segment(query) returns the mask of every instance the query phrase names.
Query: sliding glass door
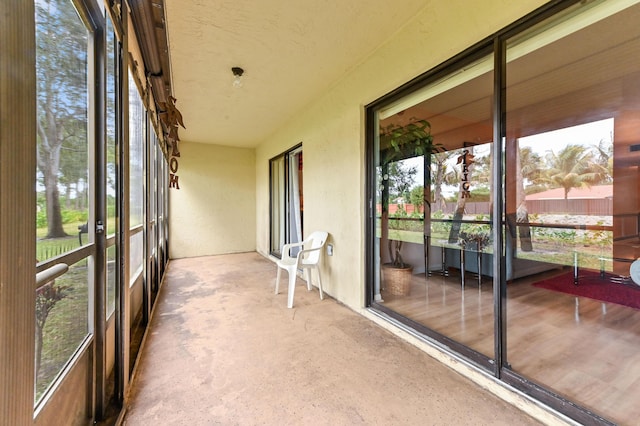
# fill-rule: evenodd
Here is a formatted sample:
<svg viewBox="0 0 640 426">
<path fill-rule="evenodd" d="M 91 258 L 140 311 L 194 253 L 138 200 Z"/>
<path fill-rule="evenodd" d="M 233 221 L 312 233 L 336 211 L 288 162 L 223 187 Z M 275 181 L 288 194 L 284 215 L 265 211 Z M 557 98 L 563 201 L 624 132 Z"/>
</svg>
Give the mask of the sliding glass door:
<svg viewBox="0 0 640 426">
<path fill-rule="evenodd" d="M 270 254 L 280 257 L 282 246 L 287 243 L 301 242 L 303 238 L 303 213 L 304 209 L 303 198 L 303 165 L 302 146 L 300 145 L 270 160 Z"/>
</svg>

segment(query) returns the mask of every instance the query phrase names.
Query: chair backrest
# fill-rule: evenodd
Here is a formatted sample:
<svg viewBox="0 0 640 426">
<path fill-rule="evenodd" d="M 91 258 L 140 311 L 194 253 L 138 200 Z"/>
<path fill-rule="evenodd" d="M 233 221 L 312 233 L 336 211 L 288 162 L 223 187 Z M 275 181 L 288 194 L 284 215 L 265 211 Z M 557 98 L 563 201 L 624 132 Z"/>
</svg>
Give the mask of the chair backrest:
<svg viewBox="0 0 640 426">
<path fill-rule="evenodd" d="M 316 248 L 323 247 L 328 237 L 328 233 L 324 231 L 315 231 L 306 239 L 305 244 L 305 249 L 311 249 Z M 320 258 L 321 250 L 317 250 L 312 252 L 308 254 L 304 260 L 304 263 L 309 264 L 317 264 Z"/>
</svg>

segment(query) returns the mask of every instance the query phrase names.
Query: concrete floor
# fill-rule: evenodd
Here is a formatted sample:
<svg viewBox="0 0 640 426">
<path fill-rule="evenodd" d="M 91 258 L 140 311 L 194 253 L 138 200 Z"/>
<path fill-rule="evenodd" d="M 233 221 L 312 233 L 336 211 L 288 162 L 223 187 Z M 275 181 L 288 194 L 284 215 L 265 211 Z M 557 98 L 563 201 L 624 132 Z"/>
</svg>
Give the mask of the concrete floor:
<svg viewBox="0 0 640 426">
<path fill-rule="evenodd" d="M 321 301 L 316 288 L 308 293 L 302 280 L 298 280 L 293 309 L 286 309 L 286 271 L 277 296 L 273 294 L 276 265 L 255 253 L 172 260 L 160 293 L 132 385 L 128 410 L 122 423 L 126 425 L 355 425 L 532 425 L 540 423 L 379 326 L 328 297 Z"/>
</svg>

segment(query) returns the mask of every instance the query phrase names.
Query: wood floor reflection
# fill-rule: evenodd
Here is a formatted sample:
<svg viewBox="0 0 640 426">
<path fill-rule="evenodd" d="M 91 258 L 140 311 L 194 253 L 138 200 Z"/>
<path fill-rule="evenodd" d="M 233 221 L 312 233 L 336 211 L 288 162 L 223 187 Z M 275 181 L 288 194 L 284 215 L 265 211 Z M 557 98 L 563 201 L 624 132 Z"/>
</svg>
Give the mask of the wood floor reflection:
<svg viewBox="0 0 640 426">
<path fill-rule="evenodd" d="M 507 360 L 513 371 L 620 424 L 633 424 L 640 416 L 640 339 L 640 310 L 538 288 L 530 284 L 563 272 L 558 270 L 511 281 L 507 289 Z M 382 288 L 383 305 L 401 314 L 494 359 L 494 338 L 493 287 L 490 277 L 484 277 L 480 288 L 475 277 L 467 276 L 465 290 L 461 287 L 460 276 L 453 272 L 449 277 L 434 275 L 425 279 L 424 275 L 413 275 L 410 295 L 404 296 L 390 294 Z"/>
</svg>

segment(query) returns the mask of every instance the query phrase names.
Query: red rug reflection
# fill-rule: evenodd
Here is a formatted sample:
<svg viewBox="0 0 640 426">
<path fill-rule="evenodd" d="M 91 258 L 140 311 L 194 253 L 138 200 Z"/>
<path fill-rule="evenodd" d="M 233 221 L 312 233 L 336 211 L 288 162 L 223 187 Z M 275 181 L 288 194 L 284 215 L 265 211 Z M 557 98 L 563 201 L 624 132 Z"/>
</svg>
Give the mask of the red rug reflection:
<svg viewBox="0 0 640 426">
<path fill-rule="evenodd" d="M 605 278 L 601 278 L 599 271 L 581 270 L 579 274 L 578 286 L 574 284 L 573 270 L 558 276 L 534 283 L 533 286 L 541 288 L 573 295 L 626 306 L 631 307 L 636 309 L 640 309 L 640 286 L 636 286 L 631 280 L 628 285 L 612 281 L 613 276 L 609 274 L 605 274 Z"/>
</svg>

